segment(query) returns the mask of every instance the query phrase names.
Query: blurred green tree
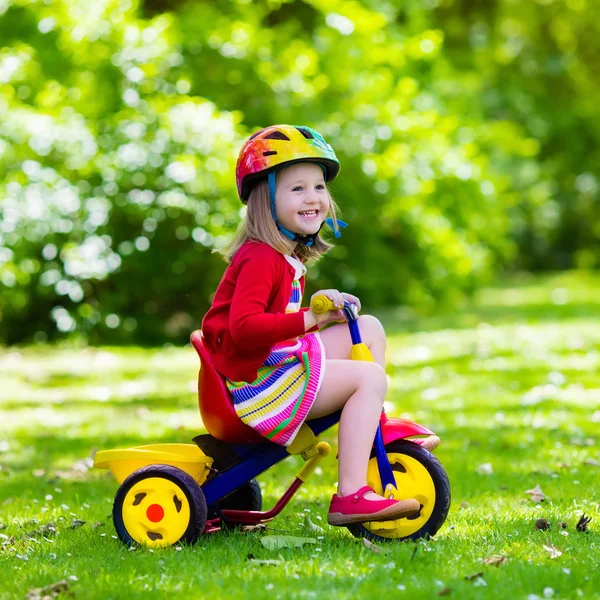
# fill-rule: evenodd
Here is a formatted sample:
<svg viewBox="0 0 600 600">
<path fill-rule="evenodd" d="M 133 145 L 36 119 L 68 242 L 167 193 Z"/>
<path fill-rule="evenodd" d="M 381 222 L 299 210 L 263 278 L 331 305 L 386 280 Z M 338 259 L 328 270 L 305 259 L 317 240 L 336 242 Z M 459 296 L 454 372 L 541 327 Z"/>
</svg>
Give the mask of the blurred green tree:
<svg viewBox="0 0 600 600">
<path fill-rule="evenodd" d="M 457 302 L 501 266 L 554 267 L 551 253 L 556 246 L 587 267 L 595 253 L 591 222 L 579 222 L 568 201 L 574 197 L 568 185 L 592 139 L 592 131 L 577 145 L 579 160 L 561 164 L 560 132 L 576 137 L 570 127 L 591 122 L 592 108 L 588 105 L 588 119 L 566 116 L 555 128 L 550 118 L 560 110 L 545 106 L 540 117 L 536 103 L 549 105 L 546 81 L 524 68 L 515 73 L 502 51 L 518 57 L 513 31 L 503 20 L 528 33 L 532 52 L 543 58 L 551 46 L 538 30 L 549 18 L 536 9 L 512 10 L 509 0 L 486 4 L 479 12 L 455 2 L 362 2 L 340 0 L 183 2 L 112 0 L 84 1 L 0 0 L 0 202 L 0 339 L 10 343 L 80 334 L 94 343 L 110 341 L 148 343 L 184 340 L 206 311 L 225 265 L 210 251 L 228 243 L 244 211 L 235 194 L 234 164 L 242 140 L 256 129 L 277 122 L 308 124 L 322 132 L 340 156 L 343 171 L 331 188 L 350 226 L 329 256 L 311 269 L 308 292 L 320 286 L 334 286 L 359 294 L 365 306 L 409 303 L 426 310 L 439 302 Z M 570 209 L 574 228 L 587 233 L 588 245 L 560 244 L 562 220 L 555 214 Z M 589 206 L 594 205 L 595 181 L 591 168 L 574 178 Z M 573 68 L 562 79 L 573 84 L 582 69 Z M 483 44 L 482 30 L 498 32 Z M 561 88 L 566 100 L 576 92 Z"/>
</svg>

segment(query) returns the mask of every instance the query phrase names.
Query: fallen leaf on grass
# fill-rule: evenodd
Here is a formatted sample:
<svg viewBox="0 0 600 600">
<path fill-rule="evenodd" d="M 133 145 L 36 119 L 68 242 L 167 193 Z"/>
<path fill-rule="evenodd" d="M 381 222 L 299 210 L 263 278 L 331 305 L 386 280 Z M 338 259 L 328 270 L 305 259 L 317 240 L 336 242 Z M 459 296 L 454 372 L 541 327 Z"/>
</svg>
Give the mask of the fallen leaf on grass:
<svg viewBox="0 0 600 600">
<path fill-rule="evenodd" d="M 60 594 L 69 592 L 69 584 L 66 580 L 62 580 L 56 583 L 40 588 L 34 588 L 29 591 L 27 597 L 28 600 L 50 600 L 57 597 Z"/>
<path fill-rule="evenodd" d="M 443 596 L 447 595 L 451 593 L 451 588 L 447 587 L 444 587 L 439 593 L 438 591 L 438 596 Z"/>
<path fill-rule="evenodd" d="M 318 541 L 314 538 L 308 538 L 289 536 L 263 536 L 260 540 L 264 547 L 271 550 L 282 548 L 290 548 L 301 547 L 306 544 L 316 544 Z"/>
<path fill-rule="evenodd" d="M 548 521 L 547 519 L 541 518 L 535 522 L 535 528 L 541 530 L 545 531 L 550 529 L 551 525 Z"/>
<path fill-rule="evenodd" d="M 526 490 L 525 493 L 530 494 L 531 499 L 535 502 L 540 502 L 545 501 L 546 497 L 541 488 L 539 484 L 536 487 L 530 490 Z"/>
<path fill-rule="evenodd" d="M 577 531 L 582 532 L 586 532 L 588 531 L 587 526 L 591 520 L 591 517 L 587 517 L 584 512 L 580 518 L 576 526 Z"/>
<path fill-rule="evenodd" d="M 495 554 L 491 556 L 486 558 L 483 562 L 488 565 L 493 565 L 497 567 L 501 565 L 506 563 L 508 561 L 508 557 L 504 555 L 499 554 Z"/>
<path fill-rule="evenodd" d="M 363 545 L 368 549 L 377 554 L 381 552 L 380 548 L 378 546 L 367 539 L 366 538 L 362 538 Z"/>
<path fill-rule="evenodd" d="M 549 552 L 551 560 L 552 559 L 562 556 L 562 551 L 561 551 L 553 545 L 550 545 L 550 543 L 548 539 L 547 541 L 547 545 L 543 545 L 544 549 Z"/>
<path fill-rule="evenodd" d="M 74 529 L 82 526 L 87 522 L 81 520 L 73 519 L 72 521 L 71 528 Z"/>
<path fill-rule="evenodd" d="M 483 572 L 478 572 L 473 574 L 463 577 L 467 580 L 473 580 L 483 576 Z"/>
<path fill-rule="evenodd" d="M 26 536 L 30 538 L 38 536 L 48 536 L 57 534 L 57 529 L 54 523 L 51 522 L 46 524 L 42 525 L 37 529 L 27 533 Z"/>
<path fill-rule="evenodd" d="M 267 529 L 267 528 L 266 524 L 260 523 L 257 524 L 247 525 L 240 526 L 240 530 L 246 532 L 259 531 L 263 531 Z"/>
<path fill-rule="evenodd" d="M 308 513 L 305 513 L 304 522 L 304 528 L 312 532 L 317 533 L 323 533 L 324 529 L 318 525 L 317 525 L 312 522 Z"/>
<path fill-rule="evenodd" d="M 592 466 L 600 466 L 600 461 L 597 460 L 592 458 L 590 458 L 583 461 L 584 466 L 585 465 Z"/>
</svg>

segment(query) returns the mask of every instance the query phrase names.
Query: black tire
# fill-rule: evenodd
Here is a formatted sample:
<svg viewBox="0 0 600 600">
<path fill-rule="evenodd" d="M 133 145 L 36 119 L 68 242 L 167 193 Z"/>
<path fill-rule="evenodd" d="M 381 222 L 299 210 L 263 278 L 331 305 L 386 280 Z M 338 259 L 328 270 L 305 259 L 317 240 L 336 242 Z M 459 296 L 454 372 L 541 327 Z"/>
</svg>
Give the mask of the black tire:
<svg viewBox="0 0 600 600">
<path fill-rule="evenodd" d="M 123 505 L 128 493 L 134 485 L 146 479 L 153 478 L 162 478 L 175 484 L 186 497 L 189 507 L 190 513 L 188 525 L 183 534 L 175 541 L 170 544 L 181 543 L 193 544 L 204 531 L 207 518 L 207 507 L 203 491 L 195 480 L 181 469 L 168 465 L 155 464 L 140 468 L 127 477 L 116 493 L 113 505 L 113 521 L 119 539 L 128 546 L 140 542 L 134 539 L 127 530 L 123 517 Z"/>
<path fill-rule="evenodd" d="M 262 494 L 260 486 L 257 480 L 253 478 L 217 502 L 218 509 L 245 510 L 260 511 L 262 508 Z"/>
<path fill-rule="evenodd" d="M 217 502 L 216 505 L 219 510 L 227 509 L 234 510 L 245 510 L 258 511 L 262 510 L 262 492 L 259 484 L 257 480 L 253 478 Z M 209 507 L 209 512 L 210 518 L 220 517 L 219 512 L 212 507 Z M 234 528 L 243 525 L 243 523 L 222 523 L 223 527 Z"/>
<path fill-rule="evenodd" d="M 374 533 L 362 524 L 355 524 L 348 526 L 349 531 L 356 537 L 369 539 L 373 541 L 386 542 L 416 540 L 433 536 L 441 528 L 447 517 L 451 501 L 451 495 L 449 479 L 443 467 L 437 458 L 429 451 L 417 444 L 406 440 L 400 440 L 386 444 L 386 453 L 391 454 L 404 454 L 418 461 L 429 473 L 435 488 L 435 501 L 432 513 L 423 526 L 410 535 L 403 537 L 385 537 Z M 371 458 L 375 456 L 374 449 Z"/>
</svg>

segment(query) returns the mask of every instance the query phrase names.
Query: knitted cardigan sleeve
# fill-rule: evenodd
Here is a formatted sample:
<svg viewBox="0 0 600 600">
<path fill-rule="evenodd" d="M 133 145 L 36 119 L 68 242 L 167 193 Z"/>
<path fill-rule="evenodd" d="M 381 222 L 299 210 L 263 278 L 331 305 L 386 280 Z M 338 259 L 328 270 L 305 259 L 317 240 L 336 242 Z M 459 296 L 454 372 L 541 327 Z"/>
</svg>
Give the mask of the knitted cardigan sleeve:
<svg viewBox="0 0 600 600">
<path fill-rule="evenodd" d="M 270 345 L 303 335 L 305 331 L 303 311 L 292 313 L 266 313 L 274 287 L 281 285 L 282 274 L 282 266 L 274 250 L 264 245 L 256 245 L 247 251 L 238 253 L 237 276 L 230 308 L 229 330 L 233 340 L 240 348 L 250 350 L 258 345 L 262 346 Z"/>
</svg>

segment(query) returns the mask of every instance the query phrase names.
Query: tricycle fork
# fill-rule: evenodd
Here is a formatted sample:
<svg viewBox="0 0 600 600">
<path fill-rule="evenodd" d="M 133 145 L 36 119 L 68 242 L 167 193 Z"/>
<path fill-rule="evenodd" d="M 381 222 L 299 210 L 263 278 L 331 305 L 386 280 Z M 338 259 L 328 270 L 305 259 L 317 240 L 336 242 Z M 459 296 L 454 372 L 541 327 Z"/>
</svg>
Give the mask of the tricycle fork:
<svg viewBox="0 0 600 600">
<path fill-rule="evenodd" d="M 389 419 L 382 408 L 382 414 L 376 432 L 374 442 L 374 451 L 385 496 L 390 497 L 398 496 L 395 484 L 395 478 L 385 448 L 385 444 L 398 439 L 404 439 L 415 435 L 428 437 L 415 442 L 432 451 L 439 443 L 439 438 L 428 429 L 413 422 L 401 419 Z M 344 300 L 344 305 L 341 309 L 346 319 L 349 329 L 352 343 L 350 360 L 359 360 L 375 362 L 370 350 L 362 340 L 358 323 L 358 310 L 356 305 Z M 315 312 L 320 313 L 335 309 L 333 303 L 325 295 L 319 295 L 312 300 L 311 306 Z"/>
</svg>

